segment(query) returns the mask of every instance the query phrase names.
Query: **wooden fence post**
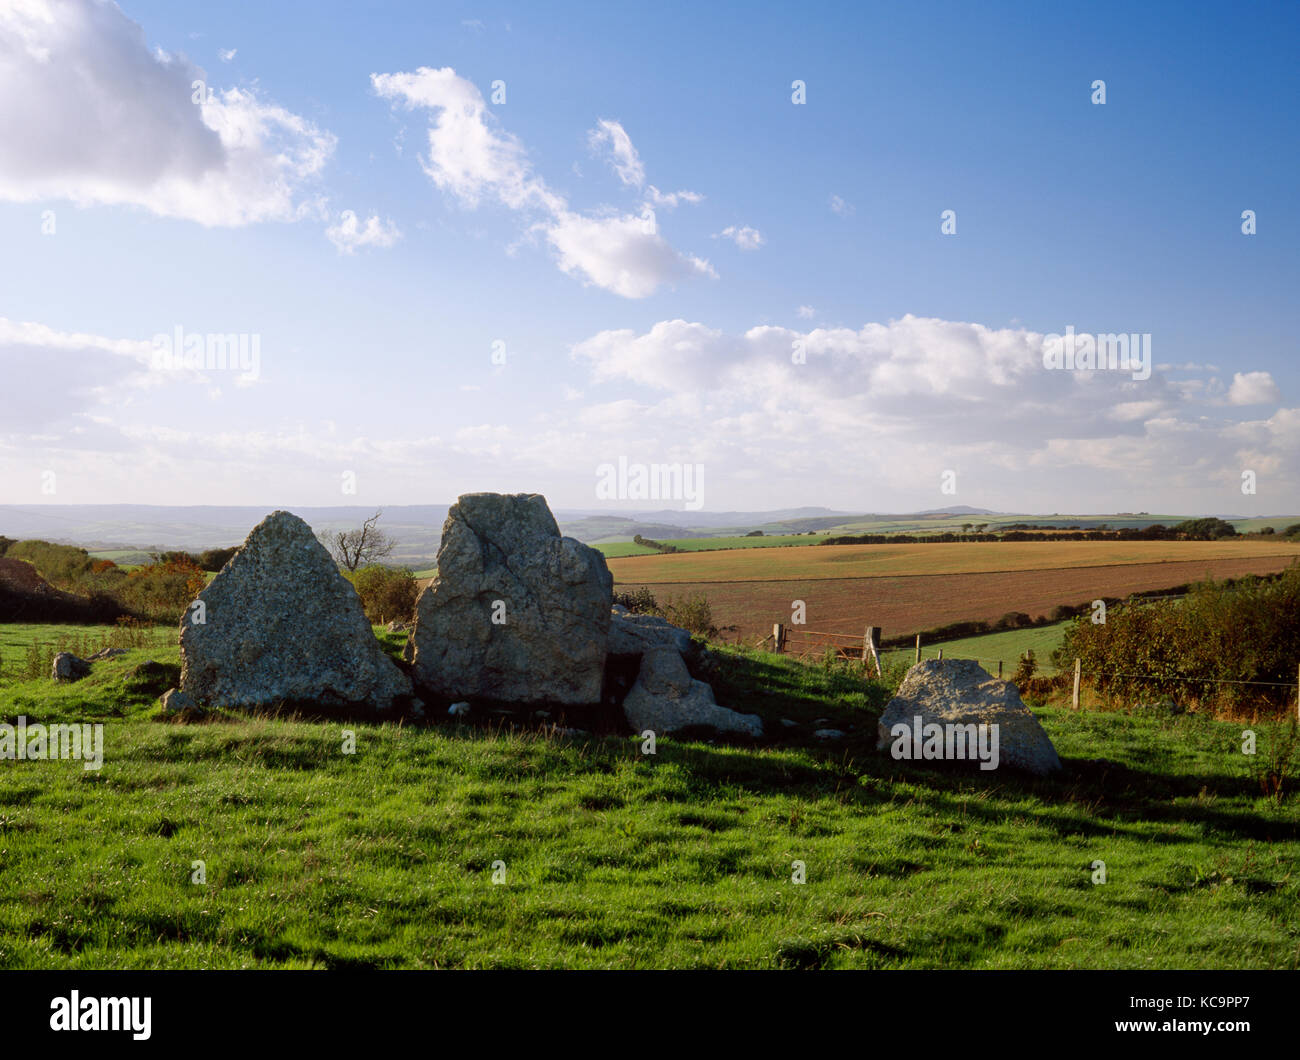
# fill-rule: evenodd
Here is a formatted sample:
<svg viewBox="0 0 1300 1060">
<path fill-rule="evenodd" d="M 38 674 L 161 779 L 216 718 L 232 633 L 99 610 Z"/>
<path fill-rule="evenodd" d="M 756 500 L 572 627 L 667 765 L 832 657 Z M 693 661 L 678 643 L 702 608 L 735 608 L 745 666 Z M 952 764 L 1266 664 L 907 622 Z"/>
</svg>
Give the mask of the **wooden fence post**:
<svg viewBox="0 0 1300 1060">
<path fill-rule="evenodd" d="M 879 652 L 881 641 L 881 627 L 870 626 L 865 629 L 863 642 L 862 661 L 864 665 L 870 659 L 874 663 L 877 675 L 883 677 L 883 670 Z"/>
<path fill-rule="evenodd" d="M 915 659 L 915 663 L 919 664 L 921 660 L 922 644 L 922 637 L 920 633 L 916 634 Z"/>
<path fill-rule="evenodd" d="M 998 660 L 998 678 L 1001 680 L 1003 677 L 1003 664 L 1002 660 Z"/>
<path fill-rule="evenodd" d="M 785 626 L 781 623 L 775 623 L 773 629 L 774 649 L 776 653 L 783 653 L 786 636 Z"/>
<path fill-rule="evenodd" d="M 1075 661 L 1073 686 L 1072 707 L 1075 711 L 1079 709 L 1081 670 L 1081 658 L 1076 657 Z"/>
<path fill-rule="evenodd" d="M 943 657 L 943 647 L 939 647 L 937 654 L 937 659 L 942 661 Z"/>
</svg>

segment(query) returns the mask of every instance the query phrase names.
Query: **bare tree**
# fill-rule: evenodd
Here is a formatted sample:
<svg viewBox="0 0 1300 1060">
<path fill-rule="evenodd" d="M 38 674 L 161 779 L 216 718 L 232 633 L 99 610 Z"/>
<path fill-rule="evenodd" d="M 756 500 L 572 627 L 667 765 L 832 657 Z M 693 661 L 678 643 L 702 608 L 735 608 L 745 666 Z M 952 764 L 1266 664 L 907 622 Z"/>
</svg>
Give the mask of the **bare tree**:
<svg viewBox="0 0 1300 1060">
<path fill-rule="evenodd" d="M 382 560 L 392 553 L 397 542 L 376 526 L 383 512 L 379 510 L 358 529 L 323 533 L 320 538 L 338 564 L 353 573 L 360 567 Z"/>
</svg>

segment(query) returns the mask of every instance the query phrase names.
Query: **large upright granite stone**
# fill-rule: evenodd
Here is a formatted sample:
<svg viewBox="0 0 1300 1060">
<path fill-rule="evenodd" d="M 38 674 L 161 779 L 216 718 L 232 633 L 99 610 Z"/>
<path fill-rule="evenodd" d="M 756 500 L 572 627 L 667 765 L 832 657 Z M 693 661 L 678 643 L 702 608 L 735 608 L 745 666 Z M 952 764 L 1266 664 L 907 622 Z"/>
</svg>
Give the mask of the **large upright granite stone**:
<svg viewBox="0 0 1300 1060">
<path fill-rule="evenodd" d="M 437 563 L 438 575 L 417 600 L 415 626 L 407 650 L 416 682 L 434 694 L 457 699 L 478 697 L 506 702 L 581 705 L 600 703 L 612 603 L 612 578 L 602 554 L 572 538 L 561 537 L 557 523 L 541 494 L 465 494 L 451 508 L 443 528 Z"/>
<path fill-rule="evenodd" d="M 205 604 L 204 624 L 195 624 L 192 610 L 182 618 L 182 691 L 201 704 L 214 707 L 258 708 L 291 705 L 388 710 L 396 698 L 412 694 L 410 681 L 382 651 L 356 593 L 303 519 L 279 510 L 255 527 L 241 549 L 197 598 Z"/>
</svg>

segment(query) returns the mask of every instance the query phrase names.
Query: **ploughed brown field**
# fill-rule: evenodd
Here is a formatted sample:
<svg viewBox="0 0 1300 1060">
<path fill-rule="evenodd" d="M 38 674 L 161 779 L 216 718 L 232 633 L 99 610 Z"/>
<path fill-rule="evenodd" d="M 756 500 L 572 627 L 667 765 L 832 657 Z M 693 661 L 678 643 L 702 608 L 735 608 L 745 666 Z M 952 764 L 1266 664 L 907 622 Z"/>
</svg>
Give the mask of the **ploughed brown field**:
<svg viewBox="0 0 1300 1060">
<path fill-rule="evenodd" d="M 1101 597 L 1121 597 L 1136 591 L 1163 589 L 1212 577 L 1218 579 L 1279 572 L 1300 557 L 1300 547 L 1249 542 L 1150 542 L 1146 543 L 1072 542 L 1009 544 L 944 544 L 888 546 L 813 546 L 714 553 L 715 571 L 691 562 L 700 553 L 610 559 L 618 592 L 645 585 L 661 600 L 703 593 L 710 602 L 715 623 L 731 638 L 752 642 L 771 632 L 774 621 L 790 622 L 793 600 L 806 602 L 806 629 L 860 635 L 867 625 L 881 626 L 886 637 L 907 634 L 963 620 L 994 620 L 1015 610 L 1035 617 L 1048 614 L 1056 605 L 1085 603 Z M 843 549 L 858 552 L 858 556 L 814 556 Z M 798 552 L 797 562 L 781 564 L 779 555 Z M 961 570 L 982 562 L 994 569 Z M 740 553 L 769 561 L 761 564 L 742 558 Z M 908 551 L 908 555 L 886 555 L 893 548 Z M 692 580 L 693 573 L 714 575 L 709 579 Z"/>
</svg>

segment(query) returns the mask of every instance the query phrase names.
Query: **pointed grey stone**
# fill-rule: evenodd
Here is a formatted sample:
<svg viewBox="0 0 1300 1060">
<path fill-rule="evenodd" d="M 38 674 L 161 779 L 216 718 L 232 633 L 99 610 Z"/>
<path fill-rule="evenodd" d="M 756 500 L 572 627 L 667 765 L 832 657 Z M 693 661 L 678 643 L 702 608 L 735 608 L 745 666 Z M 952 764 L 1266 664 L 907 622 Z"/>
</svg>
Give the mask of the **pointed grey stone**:
<svg viewBox="0 0 1300 1060">
<path fill-rule="evenodd" d="M 284 705 L 385 710 L 412 691 L 410 681 L 382 651 L 356 593 L 304 520 L 290 513 L 277 510 L 253 530 L 239 551 L 197 598 L 205 604 L 204 624 L 194 624 L 195 612 L 188 610 L 181 623 L 182 673 L 180 690 L 203 704 L 214 707 L 269 708 Z"/>
</svg>

